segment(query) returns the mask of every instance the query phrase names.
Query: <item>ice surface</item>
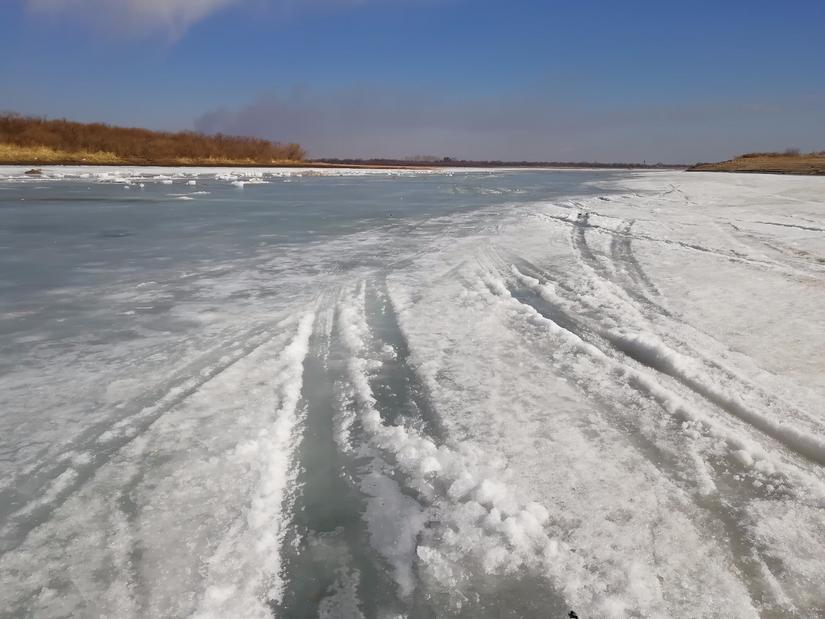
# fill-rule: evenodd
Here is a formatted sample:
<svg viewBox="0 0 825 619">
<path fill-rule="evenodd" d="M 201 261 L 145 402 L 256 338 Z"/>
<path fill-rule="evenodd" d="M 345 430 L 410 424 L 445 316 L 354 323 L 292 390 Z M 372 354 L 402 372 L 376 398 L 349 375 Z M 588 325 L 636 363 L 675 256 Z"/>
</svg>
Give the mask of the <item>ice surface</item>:
<svg viewBox="0 0 825 619">
<path fill-rule="evenodd" d="M 0 175 L 0 610 L 2 616 L 93 616 L 548 617 L 574 610 L 582 617 L 817 616 L 825 612 L 825 353 L 825 179 L 708 173 L 476 170 L 216 169 L 47 167 L 40 178 L 3 166 Z"/>
</svg>

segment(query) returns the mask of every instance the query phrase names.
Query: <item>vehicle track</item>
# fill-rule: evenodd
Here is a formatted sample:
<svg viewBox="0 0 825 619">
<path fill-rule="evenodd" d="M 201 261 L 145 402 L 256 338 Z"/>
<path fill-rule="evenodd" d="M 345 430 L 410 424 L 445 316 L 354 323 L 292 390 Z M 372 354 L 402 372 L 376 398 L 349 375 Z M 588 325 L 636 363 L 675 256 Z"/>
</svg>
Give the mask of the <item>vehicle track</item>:
<svg viewBox="0 0 825 619">
<path fill-rule="evenodd" d="M 402 493 L 418 504 L 426 517 L 415 545 L 426 550 L 449 542 L 466 524 L 461 519 L 461 505 L 470 498 L 466 491 L 456 495 L 455 482 L 478 470 L 468 469 L 463 450 L 456 450 L 442 439 L 437 414 L 428 403 L 419 381 L 404 355 L 381 355 L 389 341 L 402 337 L 383 312 L 376 305 L 383 295 L 380 278 L 377 285 L 373 282 L 362 283 L 355 295 L 345 295 L 346 317 L 339 311 L 339 322 L 356 323 L 363 320 L 363 329 L 355 342 L 352 331 L 342 337 L 349 354 L 347 382 L 350 386 L 354 418 L 351 433 L 354 453 L 376 459 L 387 464 L 386 474 Z M 461 581 L 446 588 L 428 572 L 422 575 L 419 558 L 411 556 L 415 587 L 413 593 L 403 599 L 414 616 L 432 616 L 431 604 L 443 609 L 453 607 L 456 596 L 465 601 L 450 616 L 462 617 L 499 616 L 504 612 L 529 615 L 542 609 L 555 608 L 560 612 L 566 605 L 550 583 L 535 569 L 489 582 L 480 563 L 484 546 L 454 548 L 467 556 L 460 568 L 463 573 Z M 447 458 L 452 463 L 422 476 L 421 467 L 434 466 L 435 458 Z M 374 390 L 384 379 L 392 375 L 393 395 Z M 408 403 L 405 414 L 397 415 L 389 405 L 399 401 Z M 520 596 L 518 592 L 523 589 L 534 591 L 531 598 Z M 533 543 L 550 543 L 542 536 Z M 491 542 L 501 535 L 490 531 Z M 371 286 L 376 296 L 371 300 L 368 291 Z M 422 456 L 423 452 L 433 454 L 428 458 Z"/>
<path fill-rule="evenodd" d="M 275 338 L 279 334 L 269 332 L 285 327 L 288 320 L 250 330 L 245 334 L 243 346 L 232 349 L 230 342 L 224 343 L 182 368 L 172 378 L 124 408 L 125 413 L 92 426 L 72 441 L 56 459 L 39 464 L 25 479 L 16 480 L 0 497 L 0 509 L 6 509 L 0 515 L 5 522 L 0 532 L 0 554 L 14 550 L 23 542 L 28 532 L 47 520 L 60 505 L 90 479 L 121 450 L 146 431 L 167 412 L 179 405 L 213 379 Z M 95 457 L 78 462 L 72 455 L 86 453 L 94 449 Z M 60 483 L 59 490 L 44 503 L 43 498 L 56 483 Z"/>
<path fill-rule="evenodd" d="M 606 332 L 601 335 L 610 341 L 611 346 L 631 358 L 670 376 L 701 397 L 784 445 L 789 450 L 820 465 L 825 465 L 825 444 L 814 436 L 807 436 L 805 432 L 783 427 L 781 422 L 773 421 L 770 416 L 781 418 L 790 413 L 807 424 L 815 423 L 815 418 L 803 411 L 795 409 L 753 383 L 744 381 L 738 371 L 730 369 L 716 359 L 703 354 L 683 340 L 673 340 L 673 334 L 683 330 L 687 326 L 637 290 L 618 284 L 587 244 L 584 228 L 589 218 L 580 216 L 571 232 L 571 246 L 580 263 L 590 270 L 594 278 L 602 280 L 607 286 L 617 286 L 622 294 L 615 297 L 618 306 L 626 305 L 636 315 L 650 306 L 660 309 L 652 314 L 657 323 L 664 323 L 656 327 L 645 319 L 639 324 L 627 324 L 627 316 L 617 313 L 611 319 L 621 327 L 658 332 L 663 340 L 671 343 L 675 350 L 686 349 L 687 355 L 703 364 L 708 375 L 697 378 L 693 372 L 686 372 L 663 359 L 658 358 L 659 352 L 641 348 L 625 338 Z M 727 395 L 710 378 L 711 373 L 724 378 L 724 382 L 736 387 L 735 392 L 758 396 L 758 406 L 772 412 L 767 415 L 754 410 L 753 405 L 746 405 L 739 399 Z M 583 302 L 576 290 L 564 284 L 565 274 L 555 273 L 550 278 L 571 306 L 580 306 Z M 608 307 L 592 307 L 586 315 L 597 326 L 606 314 L 612 313 Z M 670 322 L 673 326 L 662 330 Z M 533 268 L 540 274 L 542 270 Z"/>
<path fill-rule="evenodd" d="M 764 570 L 768 570 L 766 550 L 754 541 L 748 528 L 745 507 L 755 497 L 753 492 L 742 492 L 741 484 L 736 488 L 731 488 L 731 462 L 711 458 L 708 462 L 714 486 L 727 488 L 724 493 L 702 491 L 699 480 L 690 481 L 690 463 L 686 455 L 690 453 L 692 441 L 680 431 L 681 420 L 673 417 L 665 428 L 656 425 L 656 431 L 651 437 L 649 428 L 639 424 L 635 415 L 617 414 L 623 408 L 629 411 L 639 407 L 620 395 L 621 390 L 610 394 L 610 401 L 596 388 L 591 389 L 586 376 L 570 375 L 570 381 L 581 389 L 584 395 L 598 406 L 609 425 L 620 431 L 630 446 L 674 486 L 688 490 L 695 505 L 704 514 L 706 530 L 721 528 L 733 560 L 739 571 L 749 576 L 744 581 L 753 600 L 764 607 L 779 608 L 781 600 L 775 598 L 772 587 L 764 578 Z M 617 349 L 609 350 L 609 343 L 560 308 L 511 281 L 507 289 L 516 302 L 539 313 L 543 317 L 585 342 L 592 345 L 620 364 L 625 365 L 629 361 L 616 358 Z M 632 373 L 623 375 L 612 372 L 621 385 L 633 389 L 656 406 L 662 406 L 662 401 L 632 377 Z M 501 292 L 491 288 L 490 293 L 498 296 Z M 667 407 L 663 407 L 667 415 L 672 413 Z"/>
<path fill-rule="evenodd" d="M 632 241 L 631 230 L 636 220 L 630 220 L 624 226 L 622 230 L 613 232 L 611 243 L 611 258 L 628 276 L 634 284 L 646 289 L 647 293 L 657 297 L 661 296 L 659 290 L 641 266 L 632 249 Z M 666 312 L 665 308 L 658 307 L 661 311 Z M 643 297 L 649 302 L 647 298 Z"/>
</svg>

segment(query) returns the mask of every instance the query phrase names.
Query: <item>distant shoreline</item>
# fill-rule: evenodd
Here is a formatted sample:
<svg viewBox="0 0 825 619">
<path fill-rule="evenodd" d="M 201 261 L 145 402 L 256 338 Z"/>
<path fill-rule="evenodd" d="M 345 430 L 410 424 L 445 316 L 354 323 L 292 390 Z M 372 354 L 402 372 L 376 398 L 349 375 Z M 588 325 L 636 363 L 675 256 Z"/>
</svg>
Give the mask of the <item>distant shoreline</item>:
<svg viewBox="0 0 825 619">
<path fill-rule="evenodd" d="M 329 158 L 309 159 L 301 145 L 294 143 L 286 144 L 242 136 L 208 135 L 187 131 L 172 133 L 94 123 L 81 123 L 65 120 L 50 120 L 10 113 L 0 115 L 0 165 L 32 166 L 63 165 L 200 167 L 243 167 L 288 168 L 311 166 L 321 168 L 422 169 L 465 168 L 537 168 L 586 169 L 679 169 L 685 166 L 631 162 L 591 162 L 467 160 L 446 157 L 416 156 L 405 159 L 383 158 Z"/>
<path fill-rule="evenodd" d="M 32 172 L 51 167 L 96 167 L 119 168 L 129 167 L 148 168 L 181 168 L 240 169 L 250 168 L 259 169 L 353 169 L 376 170 L 479 170 L 562 171 L 586 171 L 590 170 L 603 171 L 679 171 L 686 170 L 687 166 L 654 166 L 643 167 L 630 164 L 587 165 L 563 164 L 532 164 L 528 165 L 504 163 L 500 164 L 448 165 L 435 164 L 423 165 L 378 165 L 356 164 L 334 164 L 312 160 L 300 162 L 269 164 L 233 162 L 208 163 L 140 162 L 106 163 L 71 160 L 55 162 L 5 161 L 0 159 L 0 167 L 16 167 L 31 168 Z"/>
<path fill-rule="evenodd" d="M 0 165 L 29 166 L 35 167 L 55 165 L 74 166 L 147 166 L 170 167 L 299 167 L 307 165 L 304 160 L 275 160 L 263 161 L 245 158 L 215 157 L 139 157 L 119 156 L 110 152 L 66 151 L 42 146 L 26 147 L 0 142 Z"/>
<path fill-rule="evenodd" d="M 162 167 L 201 168 L 303 168 L 307 167 L 336 169 L 340 168 L 401 170 L 423 169 L 465 169 L 469 168 L 488 169 L 547 169 L 580 170 L 596 169 L 601 170 L 684 170 L 686 165 L 650 165 L 634 163 L 558 162 L 456 161 L 419 162 L 398 160 L 348 160 L 344 161 L 332 160 L 303 160 L 275 161 L 267 163 L 247 160 L 195 159 L 152 160 L 143 158 L 111 160 L 73 156 L 40 158 L 34 157 L 22 158 L 3 157 L 0 152 L 0 166 L 29 166 L 34 169 L 50 166 Z"/>
<path fill-rule="evenodd" d="M 555 169 L 638 169 L 645 170 L 668 169 L 685 169 L 687 165 L 651 164 L 633 162 L 591 162 L 583 161 L 575 162 L 541 161 L 466 160 L 449 158 L 439 159 L 413 160 L 378 158 L 363 159 L 351 158 L 344 159 L 332 158 L 307 161 L 310 165 L 324 165 L 336 167 L 362 167 L 415 169 L 484 168 Z"/>
</svg>

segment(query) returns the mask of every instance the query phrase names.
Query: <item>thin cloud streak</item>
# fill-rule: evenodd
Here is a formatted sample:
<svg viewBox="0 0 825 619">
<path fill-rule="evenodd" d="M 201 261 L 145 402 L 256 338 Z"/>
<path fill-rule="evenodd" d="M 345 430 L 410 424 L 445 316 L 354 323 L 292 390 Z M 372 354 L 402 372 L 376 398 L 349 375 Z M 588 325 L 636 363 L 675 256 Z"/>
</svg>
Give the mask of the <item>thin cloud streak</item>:
<svg viewBox="0 0 825 619">
<path fill-rule="evenodd" d="M 113 26 L 122 31 L 138 33 L 161 32 L 173 37 L 181 37 L 191 25 L 229 6 L 241 4 L 247 0 L 53 0 L 27 0 L 27 6 L 30 11 L 36 14 L 58 17 L 66 16 L 98 26 Z"/>
<path fill-rule="evenodd" d="M 303 11 L 352 8 L 370 4 L 404 1 L 400 0 L 23 0 L 31 15 L 68 18 L 102 29 L 114 29 L 119 32 L 140 35 L 161 34 L 173 39 L 181 38 L 192 25 L 228 8 L 246 6 L 283 17 L 293 16 Z"/>
</svg>

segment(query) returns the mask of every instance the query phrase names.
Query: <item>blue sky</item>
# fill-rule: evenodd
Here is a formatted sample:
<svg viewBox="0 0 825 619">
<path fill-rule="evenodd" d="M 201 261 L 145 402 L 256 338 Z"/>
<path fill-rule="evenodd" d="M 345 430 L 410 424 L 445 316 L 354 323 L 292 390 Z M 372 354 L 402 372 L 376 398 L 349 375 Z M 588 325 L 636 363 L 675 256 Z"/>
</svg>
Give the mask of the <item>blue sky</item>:
<svg viewBox="0 0 825 619">
<path fill-rule="evenodd" d="M 158 128 L 232 132 L 303 143 L 314 156 L 402 156 L 420 154 L 480 158 L 572 160 L 636 160 L 686 162 L 725 158 L 742 151 L 787 148 L 825 150 L 825 2 L 818 0 L 776 2 L 733 0 L 717 2 L 412 0 L 3 0 L 0 4 L 0 110 Z"/>
</svg>

